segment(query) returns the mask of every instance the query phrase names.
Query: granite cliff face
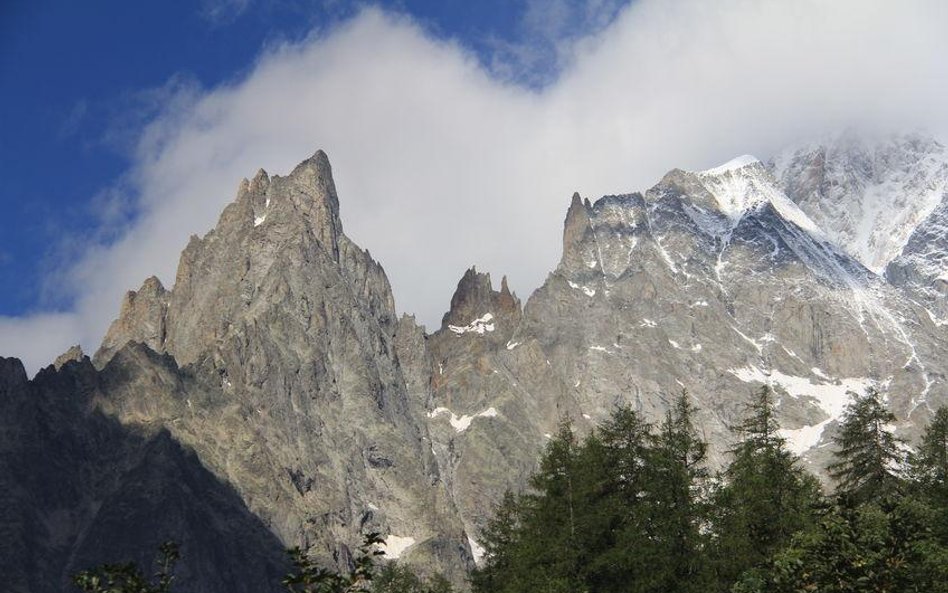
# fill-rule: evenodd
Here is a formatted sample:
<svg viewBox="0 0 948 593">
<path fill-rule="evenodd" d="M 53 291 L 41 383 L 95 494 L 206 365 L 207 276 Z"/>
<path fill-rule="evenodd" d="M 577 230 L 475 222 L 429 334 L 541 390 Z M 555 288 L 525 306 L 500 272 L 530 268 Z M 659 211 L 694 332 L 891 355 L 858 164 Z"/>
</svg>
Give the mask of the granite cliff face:
<svg viewBox="0 0 948 593">
<path fill-rule="evenodd" d="M 225 209 L 216 228 L 201 239 L 193 238 L 183 252 L 172 292 L 152 288 L 151 280 L 134 296 L 130 296 L 96 359 L 108 369 L 119 356 L 135 367 L 142 353 L 120 351 L 108 358 L 113 344 L 141 342 L 141 319 L 162 331 L 148 333 L 147 347 L 171 357 L 184 373 L 194 377 L 194 386 L 180 386 L 173 373 L 157 391 L 134 377 L 103 398 L 103 407 L 125 423 L 162 423 L 178 441 L 192 447 L 210 468 L 237 490 L 250 507 L 285 543 L 299 543 L 342 565 L 361 532 L 375 529 L 386 537 L 389 557 L 404 556 L 459 577 L 471 554 L 431 450 L 424 416 L 408 394 L 408 383 L 396 356 L 397 331 L 412 332 L 410 324 L 398 324 L 389 282 L 380 266 L 344 235 L 328 158 L 320 151 L 287 176 L 270 178 L 264 171 L 240 185 L 237 200 Z M 149 371 L 140 380 L 152 380 Z"/>
<path fill-rule="evenodd" d="M 392 292 L 382 267 L 344 235 L 328 159 L 320 151 L 284 177 L 259 174 L 240 185 L 236 201 L 225 209 L 216 228 L 184 249 L 172 290 L 153 278 L 128 296 L 93 361 L 72 349 L 30 383 L 11 359 L 0 364 L 0 465 L 9 501 L 0 517 L 0 537 L 9 544 L 0 572 L 17 571 L 19 590 L 52 591 L 86 560 L 107 559 L 119 543 L 143 559 L 162 537 L 177 537 L 196 550 L 186 570 L 196 592 L 234 590 L 202 573 L 278 574 L 281 546 L 303 545 L 326 561 L 345 567 L 362 532 L 380 531 L 388 554 L 425 570 L 444 570 L 457 584 L 481 554 L 478 537 L 505 489 L 522 489 L 544 445 L 565 417 L 587 432 L 620 404 L 630 404 L 652 420 L 660 419 L 673 395 L 686 388 L 701 408 L 703 429 L 718 463 L 732 438 L 727 430 L 753 392 L 766 382 L 780 394 L 780 416 L 789 445 L 818 470 L 849 393 L 874 385 L 887 392 L 901 433 L 911 439 L 935 406 L 948 400 L 944 371 L 948 331 L 939 320 L 943 297 L 920 291 L 919 259 L 936 268 L 945 252 L 937 205 L 916 221 L 898 250 L 854 247 L 853 236 L 818 205 L 852 195 L 855 186 L 841 186 L 820 162 L 849 162 L 811 150 L 777 167 L 746 156 L 706 172 L 672 171 L 649 191 L 588 201 L 575 194 L 566 215 L 561 263 L 525 302 L 472 267 L 462 276 L 440 328 L 429 334 L 409 316 L 397 317 Z M 896 158 L 904 179 L 923 178 L 932 165 L 922 148 Z M 218 541 L 244 541 L 238 557 L 218 551 Z M 43 492 L 58 481 L 67 494 L 47 500 Z M 884 252 L 883 260 L 859 258 Z"/>
</svg>

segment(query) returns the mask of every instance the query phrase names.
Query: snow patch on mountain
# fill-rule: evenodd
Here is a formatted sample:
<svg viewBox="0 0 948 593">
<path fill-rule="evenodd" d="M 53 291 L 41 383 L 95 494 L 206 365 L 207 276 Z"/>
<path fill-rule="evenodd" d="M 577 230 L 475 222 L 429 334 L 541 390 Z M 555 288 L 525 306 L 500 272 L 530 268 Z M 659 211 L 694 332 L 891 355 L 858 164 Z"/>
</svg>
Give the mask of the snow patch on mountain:
<svg viewBox="0 0 948 593">
<path fill-rule="evenodd" d="M 741 155 L 723 164 L 713 168 L 698 172 L 699 174 L 716 176 L 725 173 L 733 171 L 755 164 L 760 164 L 760 160 L 751 155 Z"/>
<path fill-rule="evenodd" d="M 495 328 L 493 321 L 494 317 L 492 313 L 488 313 L 483 316 L 474 320 L 469 324 L 465 326 L 448 325 L 448 329 L 456 334 L 461 335 L 468 333 L 484 334 L 486 332 L 493 332 Z"/>
<path fill-rule="evenodd" d="M 714 196 L 720 210 L 736 224 L 745 214 L 766 204 L 771 204 L 783 218 L 811 234 L 816 239 L 823 238 L 824 233 L 803 211 L 777 187 L 774 180 L 758 160 L 746 161 L 746 157 L 740 157 L 731 162 L 744 163 L 739 168 L 727 165 L 697 173 L 706 189 Z"/>
<path fill-rule="evenodd" d="M 443 407 L 437 407 L 427 414 L 428 418 L 436 418 L 440 415 L 445 414 L 449 415 L 449 422 L 457 433 L 461 433 L 468 429 L 475 418 L 482 417 L 495 417 L 499 415 L 497 411 L 493 406 L 481 412 L 471 415 L 465 415 L 459 416 L 447 408 Z"/>
<path fill-rule="evenodd" d="M 581 291 L 588 296 L 591 297 L 595 296 L 596 290 L 586 286 L 580 285 L 571 281 L 568 281 L 569 286 L 574 289 L 580 290 Z"/>
<path fill-rule="evenodd" d="M 776 370 L 766 370 L 753 365 L 728 369 L 728 371 L 742 381 L 759 383 L 783 390 L 793 398 L 812 397 L 827 415 L 827 419 L 817 424 L 796 429 L 780 429 L 780 435 L 787 440 L 788 448 L 796 454 L 801 454 L 818 444 L 824 429 L 829 423 L 838 420 L 842 415 L 853 394 L 862 394 L 875 383 L 872 379 L 864 377 L 854 377 L 831 380 L 821 372 L 813 374 L 819 379 L 789 375 Z"/>
<path fill-rule="evenodd" d="M 397 559 L 405 552 L 416 543 L 415 537 L 407 536 L 388 535 L 382 544 L 378 545 L 379 550 L 383 552 L 386 558 L 393 559 Z"/>
<path fill-rule="evenodd" d="M 468 536 L 468 543 L 471 550 L 472 556 L 474 561 L 476 565 L 480 565 L 487 551 L 475 540 L 472 537 Z"/>
</svg>

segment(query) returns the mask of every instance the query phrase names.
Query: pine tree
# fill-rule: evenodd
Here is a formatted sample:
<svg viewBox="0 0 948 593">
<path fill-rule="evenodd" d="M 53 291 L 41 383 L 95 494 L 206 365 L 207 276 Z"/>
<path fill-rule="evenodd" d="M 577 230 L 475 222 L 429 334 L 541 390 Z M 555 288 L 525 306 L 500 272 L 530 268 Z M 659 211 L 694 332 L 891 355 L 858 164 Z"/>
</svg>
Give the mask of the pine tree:
<svg viewBox="0 0 948 593">
<path fill-rule="evenodd" d="M 604 593 L 624 593 L 635 590 L 653 571 L 647 551 L 653 544 L 647 535 L 649 512 L 646 503 L 647 467 L 652 428 L 629 407 L 618 407 L 599 429 L 597 441 L 603 452 L 599 464 L 601 485 L 599 499 L 596 503 L 599 513 L 598 528 L 603 532 L 599 540 L 598 551 L 590 557 L 587 567 L 590 573 L 586 580 L 591 590 Z M 589 466 L 597 466 L 592 461 Z"/>
<path fill-rule="evenodd" d="M 886 408 L 878 391 L 870 387 L 864 396 L 857 396 L 847 407 L 835 442 L 837 449 L 835 453 L 836 461 L 828 466 L 830 474 L 838 482 L 837 493 L 852 504 L 859 504 L 880 499 L 898 494 L 901 490 L 899 467 L 904 457 L 900 449 L 901 441 L 894 436 L 888 426 L 895 421 L 895 416 Z"/>
<path fill-rule="evenodd" d="M 938 409 L 923 436 L 917 451 L 910 456 L 911 474 L 914 480 L 924 485 L 928 489 L 942 491 L 948 496 L 948 407 L 944 406 Z"/>
<path fill-rule="evenodd" d="M 577 441 L 569 420 L 564 420 L 555 436 L 550 440 L 537 472 L 529 482 L 536 494 L 527 497 L 531 507 L 530 517 L 532 553 L 541 567 L 537 574 L 541 579 L 540 588 L 551 593 L 562 592 L 572 592 L 580 590 L 579 575 L 579 549 L 577 541 L 578 485 Z"/>
<path fill-rule="evenodd" d="M 537 471 L 530 480 L 531 491 L 517 497 L 508 496 L 482 537 L 486 553 L 484 566 L 475 573 L 472 584 L 477 592 L 512 593 L 523 591 L 542 591 L 552 593 L 583 591 L 581 571 L 581 546 L 584 504 L 580 456 L 582 446 L 578 444 L 569 422 L 563 421 L 557 433 L 548 443 Z"/>
<path fill-rule="evenodd" d="M 821 499 L 818 481 L 798 466 L 796 457 L 785 448 L 785 440 L 779 436 L 779 426 L 775 419 L 773 395 L 769 387 L 764 386 L 756 395 L 741 423 L 732 428 L 741 439 L 731 451 L 733 458 L 722 477 L 722 484 L 714 494 L 715 571 L 721 590 L 729 590 L 731 585 L 745 570 L 765 562 L 776 552 L 788 544 L 792 535 L 815 521 L 815 509 Z"/>
<path fill-rule="evenodd" d="M 924 434 L 916 452 L 909 456 L 910 472 L 913 489 L 918 496 L 939 513 L 938 519 L 933 527 L 943 543 L 948 546 L 948 407 L 943 406 L 938 409 Z"/>
<path fill-rule="evenodd" d="M 698 434 L 694 424 L 695 407 L 690 403 L 687 392 L 683 391 L 677 398 L 653 437 L 646 466 L 647 474 L 644 486 L 646 499 L 644 504 L 648 519 L 644 533 L 651 543 L 643 552 L 652 565 L 650 571 L 635 590 L 660 592 L 668 591 L 685 592 L 707 590 L 706 571 L 701 528 L 706 518 L 702 493 L 708 474 L 705 466 L 707 446 Z"/>
<path fill-rule="evenodd" d="M 520 499 L 508 490 L 495 510 L 492 518 L 481 535 L 480 542 L 484 549 L 483 565 L 472 572 L 471 581 L 473 591 L 479 593 L 498 592 L 504 590 L 504 584 L 513 580 L 513 576 L 517 569 L 517 555 L 522 527 L 521 518 L 524 511 Z"/>
<path fill-rule="evenodd" d="M 816 526 L 794 536 L 791 545 L 777 554 L 774 561 L 765 568 L 747 571 L 732 589 L 732 593 L 948 593 L 948 550 L 932 537 L 930 526 L 935 514 L 930 508 L 909 497 L 890 499 L 881 503 L 869 502 L 857 506 L 841 505 L 829 509 Z"/>
<path fill-rule="evenodd" d="M 651 426 L 644 421 L 629 407 L 618 407 L 611 416 L 599 429 L 599 438 L 605 450 L 606 459 L 616 491 L 621 495 L 623 504 L 630 505 L 636 504 L 642 496 L 641 488 L 648 451 Z"/>
</svg>

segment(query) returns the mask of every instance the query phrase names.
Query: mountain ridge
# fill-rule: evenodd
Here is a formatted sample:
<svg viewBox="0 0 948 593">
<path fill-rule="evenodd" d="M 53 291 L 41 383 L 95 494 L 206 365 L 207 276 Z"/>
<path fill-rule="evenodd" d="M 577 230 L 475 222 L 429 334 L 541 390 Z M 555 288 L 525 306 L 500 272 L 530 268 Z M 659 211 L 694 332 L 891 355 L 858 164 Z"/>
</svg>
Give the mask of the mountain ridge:
<svg viewBox="0 0 948 593">
<path fill-rule="evenodd" d="M 345 567 L 363 530 L 380 531 L 390 554 L 423 570 L 444 572 L 458 585 L 483 552 L 477 540 L 504 491 L 523 489 L 542 449 L 564 417 L 585 433 L 620 404 L 630 405 L 651 422 L 663 418 L 672 394 L 686 388 L 698 405 L 713 464 L 720 464 L 729 446 L 729 428 L 756 387 L 769 383 L 779 396 L 778 414 L 790 446 L 815 471 L 826 464 L 828 444 L 850 391 L 875 386 L 888 391 L 899 434 L 912 439 L 933 405 L 948 400 L 943 359 L 948 333 L 910 289 L 868 270 L 781 188 L 795 182 L 749 156 L 703 172 L 672 170 L 648 191 L 588 200 L 574 193 L 565 216 L 561 261 L 525 302 L 473 266 L 462 275 L 440 327 L 428 334 L 410 315 L 397 315 L 390 284 L 380 264 L 344 234 L 329 158 L 319 150 L 284 177 L 263 172 L 242 183 L 213 230 L 190 241 L 182 253 L 174 287 L 168 290 L 154 276 L 128 295 L 92 361 L 74 350 L 29 382 L 21 366 L 5 358 L 0 366 L 0 399 L 42 383 L 53 400 L 80 390 L 88 408 L 137 433 L 162 436 L 190 451 L 215 481 L 231 489 L 253 517 L 283 545 L 301 545 L 327 563 Z M 0 450 L 0 463 L 10 464 L 16 447 Z M 77 443 L 93 442 L 95 435 L 78 430 Z M 0 521 L 0 534 L 18 533 L 10 523 Z M 69 377 L 83 377 L 81 389 Z"/>
</svg>

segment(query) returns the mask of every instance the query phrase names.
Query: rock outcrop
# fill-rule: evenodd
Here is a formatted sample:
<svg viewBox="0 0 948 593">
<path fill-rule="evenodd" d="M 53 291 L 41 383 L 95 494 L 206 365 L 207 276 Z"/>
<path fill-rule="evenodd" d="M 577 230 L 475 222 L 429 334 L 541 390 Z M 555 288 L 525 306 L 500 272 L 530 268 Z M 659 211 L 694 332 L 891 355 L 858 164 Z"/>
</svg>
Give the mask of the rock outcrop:
<svg viewBox="0 0 948 593">
<path fill-rule="evenodd" d="M 158 425 L 130 427 L 106 415 L 93 404 L 103 384 L 117 378 L 99 375 L 87 358 L 55 368 L 46 368 L 30 383 L 18 361 L 0 358 L 0 568 L 6 592 L 60 592 L 71 589 L 71 574 L 105 562 L 135 561 L 150 572 L 159 543 L 172 539 L 180 544 L 183 555 L 176 574 L 183 591 L 279 592 L 279 579 L 287 569 L 282 543 L 247 507 L 235 490 L 208 471 L 197 456 Z"/>
</svg>

